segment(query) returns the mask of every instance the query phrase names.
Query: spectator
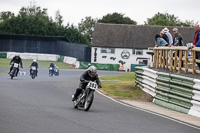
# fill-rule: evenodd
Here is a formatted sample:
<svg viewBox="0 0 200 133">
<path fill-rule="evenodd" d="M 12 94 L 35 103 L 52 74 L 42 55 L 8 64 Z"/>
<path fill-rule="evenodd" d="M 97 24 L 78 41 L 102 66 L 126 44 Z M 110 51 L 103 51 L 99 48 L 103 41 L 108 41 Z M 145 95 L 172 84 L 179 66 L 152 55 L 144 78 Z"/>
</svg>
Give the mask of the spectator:
<svg viewBox="0 0 200 133">
<path fill-rule="evenodd" d="M 163 46 L 167 46 L 168 44 L 166 41 L 157 34 L 156 33 L 155 40 L 155 47 L 156 47 L 159 46 L 157 47 Z"/>
<path fill-rule="evenodd" d="M 173 42 L 173 46 L 183 46 L 183 38 L 181 34 L 179 33 L 177 28 L 173 28 L 173 32 L 175 36 L 174 35 Z M 179 57 L 179 49 L 177 52 L 177 56 Z M 181 67 L 183 67 L 183 61 L 182 59 Z M 183 56 L 183 52 L 182 55 L 180 56 Z M 174 52 L 174 54 L 175 54 L 175 53 Z"/>
<path fill-rule="evenodd" d="M 194 48 L 195 47 L 200 47 L 200 29 L 199 25 L 195 25 L 194 27 L 195 33 L 193 45 L 192 47 Z M 196 52 L 196 59 L 200 59 L 200 52 Z M 200 63 L 197 63 L 197 64 L 200 70 Z"/>
<path fill-rule="evenodd" d="M 169 40 L 169 45 L 171 46 L 173 44 L 173 40 L 172 36 L 167 27 L 165 27 L 162 31 L 166 34 Z"/>
<path fill-rule="evenodd" d="M 175 36 L 173 39 L 173 46 L 183 46 L 183 38 L 181 34 L 179 33 L 177 28 L 173 28 L 173 32 Z"/>
<path fill-rule="evenodd" d="M 169 40 L 167 35 L 162 31 L 160 33 L 160 37 L 163 38 L 169 45 Z"/>
</svg>

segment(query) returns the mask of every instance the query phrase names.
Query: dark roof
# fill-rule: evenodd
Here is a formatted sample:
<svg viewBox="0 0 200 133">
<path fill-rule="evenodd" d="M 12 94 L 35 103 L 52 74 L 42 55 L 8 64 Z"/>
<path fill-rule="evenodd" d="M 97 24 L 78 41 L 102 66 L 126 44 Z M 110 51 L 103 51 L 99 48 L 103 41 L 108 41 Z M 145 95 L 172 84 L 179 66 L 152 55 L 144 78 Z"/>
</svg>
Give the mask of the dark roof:
<svg viewBox="0 0 200 133">
<path fill-rule="evenodd" d="M 155 44 L 155 39 L 154 39 L 156 34 L 159 34 L 162 29 L 166 27 L 162 26 L 153 26 L 137 25 L 117 24 L 109 24 L 97 23 L 94 30 L 92 43 L 92 47 L 101 47 L 120 48 L 138 48 L 145 49 L 149 47 L 153 47 Z M 179 31 L 183 37 L 185 43 L 193 42 L 194 34 L 194 30 L 193 28 L 183 27 L 176 27 L 180 30 Z M 169 31 L 173 36 L 172 29 L 175 27 L 168 27 Z"/>
</svg>

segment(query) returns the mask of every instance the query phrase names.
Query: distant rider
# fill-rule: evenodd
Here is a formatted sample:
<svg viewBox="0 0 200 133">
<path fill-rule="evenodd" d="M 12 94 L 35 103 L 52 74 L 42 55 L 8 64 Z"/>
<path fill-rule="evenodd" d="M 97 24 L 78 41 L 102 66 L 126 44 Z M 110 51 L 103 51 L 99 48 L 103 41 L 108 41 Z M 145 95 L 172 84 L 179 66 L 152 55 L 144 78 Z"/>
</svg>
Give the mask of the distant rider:
<svg viewBox="0 0 200 133">
<path fill-rule="evenodd" d="M 55 65 L 52 61 L 49 67 L 50 68 L 51 66 L 54 70 Z"/>
<path fill-rule="evenodd" d="M 31 76 L 31 72 L 32 68 L 31 70 L 32 66 L 34 66 L 36 67 L 36 75 L 37 77 L 38 69 L 38 64 L 36 59 L 35 58 L 30 66 L 30 74 Z"/>
<path fill-rule="evenodd" d="M 81 75 L 80 79 L 79 88 L 76 89 L 76 93 L 71 97 L 73 97 L 72 100 L 73 102 L 82 91 L 82 89 L 86 89 L 85 88 L 89 82 L 90 81 L 96 81 L 96 82 L 98 86 L 98 88 L 102 88 L 101 83 L 98 76 L 96 67 L 92 66 L 91 66 L 86 70 L 88 71 L 86 71 Z"/>
<path fill-rule="evenodd" d="M 18 54 L 14 56 L 10 62 L 11 68 L 10 66 L 10 70 L 8 74 L 10 74 L 11 70 L 12 71 L 14 64 L 15 63 L 20 64 L 21 68 L 23 68 L 22 62 L 22 58 L 21 60 L 20 55 L 19 56 Z M 19 71 L 19 66 L 17 69 L 16 77 Z"/>
</svg>

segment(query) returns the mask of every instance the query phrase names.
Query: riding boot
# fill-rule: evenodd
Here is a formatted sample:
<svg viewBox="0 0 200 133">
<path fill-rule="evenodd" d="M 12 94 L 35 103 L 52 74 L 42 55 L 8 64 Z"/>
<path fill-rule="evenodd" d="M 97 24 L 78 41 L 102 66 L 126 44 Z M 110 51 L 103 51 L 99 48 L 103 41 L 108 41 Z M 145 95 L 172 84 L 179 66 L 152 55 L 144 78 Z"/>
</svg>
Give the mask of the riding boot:
<svg viewBox="0 0 200 133">
<path fill-rule="evenodd" d="M 81 88 L 77 88 L 75 93 L 72 97 L 72 101 L 75 101 L 78 96 L 82 91 L 82 89 Z"/>
</svg>

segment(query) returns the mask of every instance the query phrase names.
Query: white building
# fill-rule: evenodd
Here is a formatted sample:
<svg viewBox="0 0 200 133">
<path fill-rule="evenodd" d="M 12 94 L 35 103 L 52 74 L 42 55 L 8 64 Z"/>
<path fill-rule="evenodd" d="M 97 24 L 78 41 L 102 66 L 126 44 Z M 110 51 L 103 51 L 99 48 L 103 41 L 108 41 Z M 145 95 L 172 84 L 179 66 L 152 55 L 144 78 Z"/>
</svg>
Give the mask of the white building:
<svg viewBox="0 0 200 133">
<path fill-rule="evenodd" d="M 152 50 L 144 49 L 138 49 L 114 48 L 110 48 L 96 47 L 92 47 L 92 51 L 91 60 L 92 63 L 111 64 L 120 64 L 124 62 L 126 67 L 130 67 L 131 64 L 142 64 L 147 65 L 152 62 L 152 56 L 146 53 L 154 50 L 150 49 Z"/>
<path fill-rule="evenodd" d="M 148 65 L 152 64 L 152 55 L 147 54 L 147 52 L 153 52 L 154 42 L 154 35 L 151 42 L 146 41 L 144 37 L 144 36 L 136 34 L 140 28 L 144 30 L 144 25 L 143 27 L 130 25 L 125 25 L 107 24 L 103 24 L 97 23 L 95 26 L 95 30 L 93 36 L 92 46 L 91 53 L 91 61 L 92 63 L 111 64 L 120 64 L 125 63 L 125 69 L 130 68 L 132 63 L 133 65 L 139 64 Z"/>
</svg>

